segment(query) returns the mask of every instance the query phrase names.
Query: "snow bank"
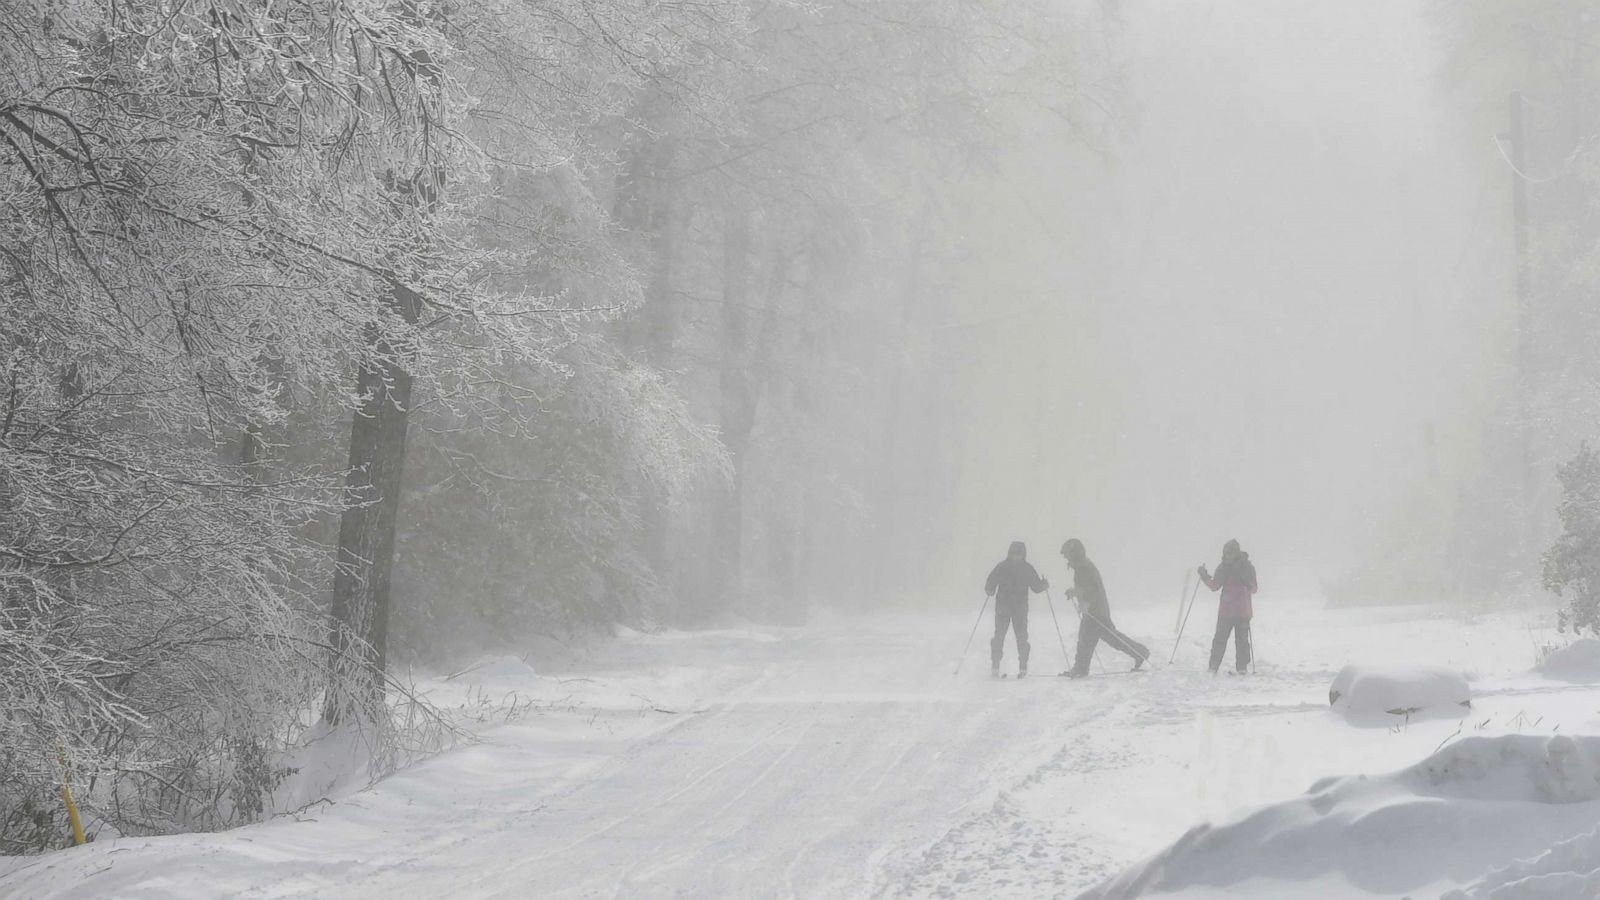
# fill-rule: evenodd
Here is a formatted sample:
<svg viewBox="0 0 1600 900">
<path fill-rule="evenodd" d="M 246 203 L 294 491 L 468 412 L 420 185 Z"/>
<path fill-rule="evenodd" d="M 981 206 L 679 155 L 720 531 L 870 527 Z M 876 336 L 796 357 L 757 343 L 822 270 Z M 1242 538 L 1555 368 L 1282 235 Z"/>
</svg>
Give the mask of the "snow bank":
<svg viewBox="0 0 1600 900">
<path fill-rule="evenodd" d="M 1329 701 L 1332 708 L 1356 724 L 1386 724 L 1430 717 L 1460 717 L 1471 704 L 1471 690 L 1462 673 L 1443 668 L 1390 666 L 1374 667 L 1348 665 L 1338 673 L 1329 689 Z"/>
<path fill-rule="evenodd" d="M 1429 888 L 1436 892 L 1480 880 L 1470 898 L 1547 896 L 1533 893 L 1494 894 L 1505 885 L 1548 876 L 1547 884 L 1578 885 L 1593 877 L 1596 841 L 1558 845 L 1554 863 L 1525 863 L 1526 878 L 1515 863 L 1591 829 L 1600 813 L 1600 737 L 1508 735 L 1462 739 L 1401 772 L 1325 779 L 1301 797 L 1261 808 L 1225 825 L 1199 825 L 1163 851 L 1081 896 L 1094 900 L 1121 900 L 1168 891 L 1212 889 L 1233 897 L 1394 895 Z M 1567 865 L 1567 857 L 1584 857 L 1583 864 Z M 1559 892 L 1548 896 L 1587 896 Z"/>
<path fill-rule="evenodd" d="M 521 658 L 507 655 L 486 658 L 460 671 L 448 676 L 449 680 L 459 679 L 467 683 L 528 686 L 537 683 L 539 677 L 534 668 Z"/>
<path fill-rule="evenodd" d="M 1576 683 L 1600 683 L 1600 639 L 1583 638 L 1555 651 L 1538 667 L 1538 671 L 1548 677 Z"/>
<path fill-rule="evenodd" d="M 311 730 L 302 746 L 281 762 L 291 773 L 274 789 L 266 807 L 273 814 L 290 812 L 324 799 L 337 799 L 361 789 L 372 780 L 369 765 L 374 753 L 367 735 L 357 726 L 332 727 L 320 722 Z"/>
</svg>

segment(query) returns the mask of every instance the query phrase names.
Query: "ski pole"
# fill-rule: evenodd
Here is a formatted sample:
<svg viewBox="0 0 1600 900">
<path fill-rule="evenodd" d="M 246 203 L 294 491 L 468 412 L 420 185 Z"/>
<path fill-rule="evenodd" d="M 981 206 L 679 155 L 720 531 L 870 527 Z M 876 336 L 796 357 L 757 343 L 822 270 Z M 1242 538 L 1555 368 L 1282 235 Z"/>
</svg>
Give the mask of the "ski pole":
<svg viewBox="0 0 1600 900">
<path fill-rule="evenodd" d="M 1256 674 L 1256 652 L 1254 644 L 1254 630 L 1253 621 L 1247 620 L 1246 630 L 1251 662 L 1251 671 L 1252 675 Z"/>
<path fill-rule="evenodd" d="M 1188 605 L 1183 617 L 1171 656 L 1169 658 L 1169 666 L 1175 659 L 1176 654 L 1181 644 L 1181 640 L 1189 615 L 1192 610 L 1197 593 L 1202 581 L 1197 579 L 1191 592 Z"/>
<path fill-rule="evenodd" d="M 1100 619 L 1090 610 L 1085 610 L 1082 605 L 1075 598 L 1075 603 L 1081 615 L 1091 620 L 1101 629 L 1103 641 L 1096 643 L 1096 648 L 1092 652 L 1092 656 L 1097 666 L 1104 675 L 1106 671 L 1105 665 L 1098 657 L 1098 647 L 1101 642 L 1108 644 L 1116 643 L 1122 645 L 1123 652 L 1131 652 L 1133 648 L 1124 640 L 1126 636 Z M 1144 659 L 1148 662 L 1148 651 Z"/>
<path fill-rule="evenodd" d="M 1072 661 L 1068 656 L 1065 648 L 1064 639 L 1053 604 L 1053 599 L 1048 589 L 1046 589 L 1046 594 L 1053 621 L 1058 635 L 1058 642 L 1065 661 L 1065 665 L 1070 669 L 1072 665 Z"/>
<path fill-rule="evenodd" d="M 953 674 L 958 675 L 965 658 L 969 651 L 977 629 L 980 624 L 990 596 L 986 593 L 979 613 L 962 654 L 954 673 Z"/>
<path fill-rule="evenodd" d="M 1193 569 L 1186 569 L 1183 583 L 1179 598 L 1180 602 L 1177 612 L 1177 618 L 1175 622 L 1175 631 L 1181 634 L 1183 623 L 1185 616 L 1185 598 L 1189 593 L 1190 580 L 1194 577 L 1196 573 Z"/>
<path fill-rule="evenodd" d="M 1136 656 L 1135 642 L 1124 633 L 1101 620 L 1091 612 L 1084 613 L 1099 626 L 1104 633 L 1104 642 L 1109 645 L 1114 645 L 1123 652 Z M 1150 652 L 1146 647 L 1143 660 L 1137 664 L 1142 666 L 1149 661 Z M 1151 670 L 1156 669 L 1152 663 Z"/>
</svg>

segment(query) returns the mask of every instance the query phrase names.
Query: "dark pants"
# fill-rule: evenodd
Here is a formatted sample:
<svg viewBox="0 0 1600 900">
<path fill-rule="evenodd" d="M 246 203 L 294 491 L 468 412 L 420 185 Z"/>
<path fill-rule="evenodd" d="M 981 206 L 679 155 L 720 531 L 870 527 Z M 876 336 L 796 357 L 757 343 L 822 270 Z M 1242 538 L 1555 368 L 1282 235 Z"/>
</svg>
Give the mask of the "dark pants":
<svg viewBox="0 0 1600 900">
<path fill-rule="evenodd" d="M 1027 599 L 1020 601 L 997 601 L 995 608 L 995 631 L 991 643 L 991 663 L 997 667 L 1002 658 L 1007 628 L 1014 630 L 1016 646 L 1020 670 L 1026 671 L 1030 652 L 1030 645 L 1028 639 L 1028 606 Z"/>
<path fill-rule="evenodd" d="M 1109 646 L 1128 655 L 1140 664 L 1149 657 L 1149 649 L 1118 630 L 1108 618 L 1086 613 L 1080 620 L 1074 667 L 1071 673 L 1077 676 L 1087 675 L 1097 645 L 1103 638 Z"/>
<path fill-rule="evenodd" d="M 1248 617 L 1219 616 L 1210 656 L 1210 671 L 1214 673 L 1218 671 L 1225 655 L 1230 634 L 1234 636 L 1236 655 L 1236 671 L 1243 672 L 1248 670 L 1252 657 L 1252 647 L 1250 633 L 1250 621 Z"/>
</svg>

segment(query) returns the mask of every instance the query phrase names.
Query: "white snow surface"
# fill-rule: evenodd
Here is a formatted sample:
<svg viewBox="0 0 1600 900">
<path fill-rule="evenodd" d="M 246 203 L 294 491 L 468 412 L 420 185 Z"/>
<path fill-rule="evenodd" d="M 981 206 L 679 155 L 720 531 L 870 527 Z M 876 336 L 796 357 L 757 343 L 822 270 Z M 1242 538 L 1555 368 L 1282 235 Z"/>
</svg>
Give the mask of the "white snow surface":
<svg viewBox="0 0 1600 900">
<path fill-rule="evenodd" d="M 1460 718 L 1470 706 L 1471 692 L 1467 679 L 1461 672 L 1443 667 L 1387 664 L 1383 665 L 1346 665 L 1335 677 L 1329 689 L 1330 706 L 1353 723 L 1386 726 L 1426 717 Z"/>
<path fill-rule="evenodd" d="M 1558 843 L 1536 858 L 1497 868 L 1487 876 L 1464 889 L 1448 891 L 1442 900 L 1565 900 L 1600 897 L 1600 828 Z"/>
<path fill-rule="evenodd" d="M 1210 636 L 1192 622 L 1174 666 L 1127 676 L 1127 659 L 1101 650 L 1107 676 L 1075 681 L 1047 676 L 1065 667 L 1043 604 L 1032 615 L 1035 677 L 1020 682 L 987 677 L 985 623 L 959 678 L 951 673 L 973 613 L 824 618 L 801 630 L 750 626 L 708 633 L 626 634 L 582 658 L 503 656 L 453 676 L 417 677 L 418 686 L 477 730 L 479 740 L 361 789 L 333 790 L 324 801 L 254 826 L 217 834 L 107 839 L 43 857 L 0 858 L 0 898 L 582 898 L 597 897 L 856 898 L 1132 896 L 1241 897 L 1436 897 L 1453 889 L 1470 898 L 1586 897 L 1600 867 L 1595 771 L 1600 771 L 1600 688 L 1527 674 L 1537 655 L 1523 614 L 1452 617 L 1430 609 L 1342 610 L 1262 597 L 1255 622 L 1259 675 L 1214 678 L 1203 670 Z M 1386 728 L 1353 728 L 1327 705 L 1327 685 L 1356 647 L 1367 656 L 1472 673 L 1475 697 L 1466 717 L 1414 720 Z M 1172 610 L 1162 606 L 1116 608 L 1118 625 L 1156 650 L 1157 664 L 1171 651 Z M 518 701 L 526 713 L 507 723 L 483 711 Z"/>
</svg>

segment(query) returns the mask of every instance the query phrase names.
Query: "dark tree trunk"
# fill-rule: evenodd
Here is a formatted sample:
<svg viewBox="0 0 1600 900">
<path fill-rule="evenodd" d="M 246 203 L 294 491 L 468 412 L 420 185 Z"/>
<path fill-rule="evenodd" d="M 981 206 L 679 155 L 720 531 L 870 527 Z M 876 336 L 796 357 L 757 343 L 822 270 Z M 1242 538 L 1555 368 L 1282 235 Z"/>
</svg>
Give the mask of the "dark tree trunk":
<svg viewBox="0 0 1600 900">
<path fill-rule="evenodd" d="M 755 397 L 750 375 L 749 342 L 750 223 L 748 210 L 736 201 L 729 204 L 724 225 L 724 261 L 722 311 L 722 350 L 720 427 L 723 441 L 729 454 L 732 470 L 730 482 L 717 508 L 714 535 L 717 542 L 718 578 L 718 599 L 725 607 L 736 599 L 742 586 L 743 500 L 746 460 L 755 413 Z"/>
<path fill-rule="evenodd" d="M 340 722 L 347 714 L 378 713 L 385 698 L 386 643 L 390 608 L 390 588 L 409 416 L 412 404 L 412 377 L 407 368 L 414 348 L 389 342 L 376 325 L 370 326 L 371 346 L 358 371 L 357 394 L 362 400 L 351 424 L 346 506 L 340 521 L 338 556 L 331 607 L 334 671 L 324 715 L 329 722 Z M 392 293 L 392 310 L 411 325 L 420 318 L 420 298 L 409 290 L 397 286 Z"/>
<path fill-rule="evenodd" d="M 761 325 L 749 354 L 750 372 L 748 382 L 749 420 L 753 426 L 761 401 L 768 396 L 772 374 L 776 366 L 773 356 L 776 350 L 784 297 L 789 284 L 792 253 L 781 245 L 774 247 L 769 279 L 763 303 Z M 797 513 L 784 498 L 773 503 L 765 524 L 770 584 L 776 589 L 773 598 L 779 608 L 768 611 L 770 620 L 794 624 L 803 623 L 806 617 L 805 609 L 797 602 L 796 559 L 797 529 L 795 524 Z M 802 460 L 797 467 L 802 476 L 807 467 Z"/>
<path fill-rule="evenodd" d="M 799 576 L 797 565 L 800 541 L 800 531 L 796 524 L 797 515 L 779 505 L 769 513 L 766 524 L 769 576 L 776 589 L 777 608 L 771 611 L 774 621 L 792 625 L 804 624 L 808 615 L 805 606 L 798 598 Z M 806 502 L 802 495 L 799 501 L 802 505 Z"/>
<path fill-rule="evenodd" d="M 646 358 L 657 371 L 666 372 L 672 364 L 678 321 L 673 286 L 674 256 L 675 248 L 673 226 L 674 206 L 667 174 L 673 159 L 673 148 L 670 141 L 664 138 L 656 142 L 651 155 L 650 179 L 648 183 L 648 226 L 651 255 L 644 314 Z M 641 522 L 645 557 L 658 575 L 665 575 L 669 557 L 667 537 L 669 528 L 667 500 L 658 489 L 649 488 L 643 498 Z"/>
<path fill-rule="evenodd" d="M 808 621 L 812 597 L 812 571 L 814 563 L 814 545 L 816 506 L 815 492 L 809 488 L 813 475 L 806 471 L 803 476 L 803 484 L 806 488 L 801 492 L 799 522 L 795 532 L 793 594 L 791 601 L 791 613 L 798 625 Z"/>
<path fill-rule="evenodd" d="M 905 492 L 902 488 L 902 436 L 906 428 L 904 414 L 907 374 L 907 360 L 903 358 L 904 349 L 890 350 L 892 371 L 883 409 L 884 428 L 879 451 L 877 487 L 879 491 L 877 533 L 874 549 L 881 557 L 881 564 L 872 568 L 875 599 L 882 599 L 887 592 L 904 583 L 903 574 L 906 561 L 906 528 L 911 523 L 904 510 Z M 898 326 L 901 333 L 907 333 L 923 288 L 921 276 L 923 249 L 920 234 L 912 240 L 905 290 L 901 298 Z"/>
<path fill-rule="evenodd" d="M 759 330 L 751 336 L 751 315 L 755 308 L 751 296 L 752 266 L 756 256 L 752 246 L 751 214 L 748 208 L 734 203 L 728 211 L 724 239 L 724 277 L 720 430 L 730 457 L 732 473 L 728 494 L 717 512 L 716 536 L 721 564 L 718 596 L 726 603 L 737 599 L 743 580 L 745 517 L 743 497 L 749 473 L 751 443 L 759 406 L 773 362 L 784 291 L 788 282 L 790 255 L 780 246 L 775 249 L 760 311 Z M 769 559 L 781 570 L 774 573 L 780 600 L 787 602 L 792 596 L 792 555 L 793 527 L 788 513 L 780 509 L 767 521 L 769 553 L 782 544 L 784 557 Z M 788 618 L 787 612 L 777 611 L 778 616 Z"/>
<path fill-rule="evenodd" d="M 674 146 L 670 140 L 664 138 L 655 142 L 650 158 L 650 173 L 647 188 L 647 223 L 651 256 L 646 302 L 645 319 L 646 329 L 645 340 L 647 357 L 653 366 L 664 371 L 672 364 L 678 328 L 677 306 L 673 292 L 674 250 L 673 222 L 676 212 L 669 175 L 674 159 Z"/>
<path fill-rule="evenodd" d="M 621 173 L 614 213 L 623 228 L 644 238 L 641 249 L 648 257 L 644 265 L 647 275 L 642 308 L 621 325 L 623 346 L 661 373 L 668 371 L 673 362 L 678 326 L 678 316 L 673 287 L 676 246 L 674 227 L 675 205 L 670 174 L 675 158 L 675 144 L 668 138 L 642 138 L 642 143 L 632 147 Z M 641 544 L 644 556 L 658 577 L 667 578 L 670 555 L 668 547 L 669 521 L 666 496 L 647 484 L 641 486 Z M 661 118 L 648 100 L 638 115 L 647 122 Z"/>
</svg>

